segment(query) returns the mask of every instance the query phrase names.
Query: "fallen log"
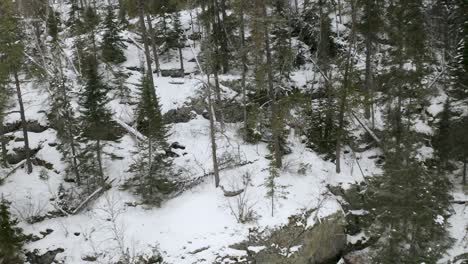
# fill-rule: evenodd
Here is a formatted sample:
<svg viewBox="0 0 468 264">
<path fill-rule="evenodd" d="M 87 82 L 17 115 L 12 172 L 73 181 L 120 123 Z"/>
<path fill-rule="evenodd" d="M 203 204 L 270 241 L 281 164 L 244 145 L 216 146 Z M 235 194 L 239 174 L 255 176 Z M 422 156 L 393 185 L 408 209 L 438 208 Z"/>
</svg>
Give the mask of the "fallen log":
<svg viewBox="0 0 468 264">
<path fill-rule="evenodd" d="M 0 182 L 2 182 L 3 181 L 14 173 L 15 173 L 16 170 L 23 166 L 26 162 L 26 160 L 22 160 L 24 161 L 19 162 L 10 172 L 5 175 L 7 176 L 1 177 L 0 178 Z"/>
<path fill-rule="evenodd" d="M 118 124 L 124 129 L 137 138 L 137 139 L 141 140 L 145 140 L 148 138 L 141 133 L 132 127 L 125 123 L 125 122 L 114 116 L 113 118 L 116 122 Z"/>
<path fill-rule="evenodd" d="M 225 190 L 223 186 L 221 184 L 220 186 L 223 192 L 225 197 L 234 197 L 239 195 L 244 192 L 244 189 L 237 190 L 233 191 L 229 191 Z"/>
<path fill-rule="evenodd" d="M 468 202 L 468 200 L 451 200 L 450 203 L 461 204 L 467 204 Z"/>
<path fill-rule="evenodd" d="M 380 145 L 381 143 L 381 141 L 369 127 L 361 121 L 353 111 L 351 111 L 351 113 L 353 116 L 358 122 L 374 140 L 374 141 Z"/>
<path fill-rule="evenodd" d="M 92 201 L 96 199 L 103 193 L 107 190 L 111 188 L 111 185 L 114 180 L 111 181 L 107 183 L 105 181 L 107 180 L 105 180 L 103 185 L 96 190 L 90 195 L 81 203 L 73 210 L 70 214 L 74 215 L 82 210 L 87 205 Z"/>
</svg>

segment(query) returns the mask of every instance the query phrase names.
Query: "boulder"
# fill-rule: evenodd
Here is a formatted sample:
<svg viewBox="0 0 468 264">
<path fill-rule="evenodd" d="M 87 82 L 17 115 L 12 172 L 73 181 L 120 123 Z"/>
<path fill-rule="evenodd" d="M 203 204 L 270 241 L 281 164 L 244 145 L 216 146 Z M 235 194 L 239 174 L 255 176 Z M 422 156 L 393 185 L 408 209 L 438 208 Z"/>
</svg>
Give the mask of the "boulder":
<svg viewBox="0 0 468 264">
<path fill-rule="evenodd" d="M 37 120 L 29 120 L 25 123 L 27 123 L 27 131 L 36 133 L 40 133 L 43 132 L 49 128 L 48 126 L 44 126 L 40 124 Z M 17 120 L 16 122 L 4 124 L 3 129 L 1 134 L 4 134 L 14 132 L 19 130 L 22 129 L 22 124 L 21 120 Z"/>
<path fill-rule="evenodd" d="M 186 75 L 185 74 L 184 70 L 180 69 L 161 69 L 161 76 L 164 77 L 181 78 L 182 78 Z"/>
<path fill-rule="evenodd" d="M 27 261 L 31 264 L 50 264 L 54 263 L 57 254 L 64 252 L 64 248 L 56 248 L 58 249 L 48 251 L 44 254 L 40 255 L 37 249 L 31 252 L 27 252 L 26 255 Z"/>
<path fill-rule="evenodd" d="M 250 261 L 257 264 L 281 264 L 285 263 L 292 264 L 320 264 L 337 263 L 340 259 L 346 248 L 347 242 L 347 237 L 345 233 L 345 223 L 343 213 L 337 213 L 323 219 L 312 227 L 305 227 L 304 222 L 304 216 L 296 216 L 290 217 L 290 223 L 272 232 L 270 236 L 266 238 L 256 238 L 241 245 L 248 253 Z M 250 246 L 263 249 L 257 251 L 249 251 Z"/>
<path fill-rule="evenodd" d="M 196 115 L 192 110 L 191 108 L 187 107 L 181 107 L 179 108 L 170 110 L 163 115 L 163 118 L 166 123 L 184 123 L 188 122 L 196 117 Z"/>
</svg>

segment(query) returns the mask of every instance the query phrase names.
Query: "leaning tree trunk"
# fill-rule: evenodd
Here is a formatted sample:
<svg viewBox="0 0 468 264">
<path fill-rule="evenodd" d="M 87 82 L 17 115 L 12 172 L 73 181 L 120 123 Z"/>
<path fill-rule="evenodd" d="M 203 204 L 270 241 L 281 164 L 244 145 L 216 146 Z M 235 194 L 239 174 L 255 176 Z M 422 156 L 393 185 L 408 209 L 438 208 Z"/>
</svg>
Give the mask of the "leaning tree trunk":
<svg viewBox="0 0 468 264">
<path fill-rule="evenodd" d="M 280 130 L 281 128 L 277 102 L 276 93 L 274 86 L 273 80 L 272 59 L 270 43 L 268 26 L 264 20 L 264 32 L 267 70 L 268 87 L 269 95 L 271 102 L 271 115 L 270 119 L 272 134 L 272 140 L 274 153 L 275 165 L 278 169 L 282 167 L 282 156 L 280 142 Z M 266 6 L 263 1 L 263 19 L 266 20 L 267 16 Z"/>
<path fill-rule="evenodd" d="M 214 119 L 215 117 L 215 112 L 212 97 L 211 85 L 208 77 L 208 83 L 206 87 L 207 91 L 208 102 L 209 114 L 210 132 L 211 148 L 212 152 L 213 172 L 215 180 L 215 188 L 219 187 L 220 180 L 219 171 L 219 167 L 217 157 L 217 147 L 215 135 L 215 129 L 216 131 Z"/>
<path fill-rule="evenodd" d="M 148 36 L 145 24 L 144 5 L 144 0 L 138 0 L 138 8 L 139 18 L 140 28 L 144 45 L 145 53 L 147 68 L 147 76 L 150 82 L 152 96 L 153 96 L 156 101 L 157 96 L 154 85 L 153 70 L 152 72 L 151 58 L 149 46 L 148 41 Z"/>
<path fill-rule="evenodd" d="M 350 83 L 349 76 L 352 69 L 351 61 L 352 51 L 354 45 L 355 37 L 355 29 L 356 15 L 354 7 L 353 2 L 351 2 L 352 16 L 352 20 L 351 37 L 348 48 L 346 60 L 344 76 L 343 81 L 343 89 L 340 100 L 339 114 L 338 119 L 339 124 L 337 129 L 336 142 L 336 153 L 335 151 L 336 159 L 336 173 L 341 173 L 341 150 L 342 140 L 344 128 L 344 117 L 347 107 L 348 95 L 348 91 Z"/>
<path fill-rule="evenodd" d="M 7 158 L 7 154 L 6 141 L 3 130 L 4 129 L 3 122 L 4 121 L 0 120 L 0 139 L 1 143 L 2 159 L 3 166 L 6 167 L 8 166 Z"/>
<path fill-rule="evenodd" d="M 104 182 L 104 177 L 102 161 L 102 157 L 101 152 L 102 152 L 100 140 L 99 138 L 96 142 L 96 150 L 98 166 L 99 170 L 100 184 L 102 185 Z"/>
<path fill-rule="evenodd" d="M 365 67 L 365 118 L 370 119 L 373 114 L 373 98 L 371 97 L 372 93 L 372 65 L 371 61 L 372 55 L 372 42 L 370 28 L 371 26 L 369 22 L 367 22 L 367 31 L 365 35 L 366 54 Z M 365 10 L 367 15 L 371 15 L 370 10 L 369 4 L 367 1 Z"/>
<path fill-rule="evenodd" d="M 247 107 L 246 86 L 246 77 L 248 68 L 247 67 L 247 53 L 245 45 L 245 29 L 244 8 L 244 2 L 241 3 L 240 18 L 240 30 L 241 40 L 242 72 L 242 78 L 241 82 L 242 90 L 243 111 L 244 127 L 244 135 L 246 139 L 248 126 L 247 121 Z"/>
<path fill-rule="evenodd" d="M 20 113 L 22 125 L 24 139 L 26 158 L 27 173 L 30 174 L 33 170 L 32 166 L 31 157 L 31 153 L 29 145 L 29 140 L 28 136 L 27 125 L 22 97 L 19 79 L 16 71 L 14 71 L 14 75 L 17 94 L 19 106 L 20 108 Z"/>
<path fill-rule="evenodd" d="M 466 158 L 464 159 L 463 172 L 463 182 L 462 180 L 463 185 L 466 185 L 467 184 L 466 177 L 467 171 L 467 167 L 468 159 Z"/>
<path fill-rule="evenodd" d="M 157 76 L 159 77 L 160 75 L 160 67 L 158 51 L 157 43 L 155 37 L 155 33 L 154 29 L 152 25 L 151 17 L 148 13 L 146 16 L 150 36 L 152 49 L 155 63 Z"/>
</svg>

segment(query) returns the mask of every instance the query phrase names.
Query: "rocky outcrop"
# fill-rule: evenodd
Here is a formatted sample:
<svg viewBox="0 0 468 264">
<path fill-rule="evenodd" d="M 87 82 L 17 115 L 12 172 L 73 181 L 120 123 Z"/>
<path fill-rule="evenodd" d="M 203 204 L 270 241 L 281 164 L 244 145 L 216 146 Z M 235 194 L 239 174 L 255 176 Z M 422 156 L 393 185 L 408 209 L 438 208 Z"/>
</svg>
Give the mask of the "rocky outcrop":
<svg viewBox="0 0 468 264">
<path fill-rule="evenodd" d="M 163 118 L 166 123 L 184 123 L 188 122 L 196 117 L 196 113 L 189 107 L 181 107 L 179 108 L 170 110 L 163 115 Z"/>
<path fill-rule="evenodd" d="M 54 263 L 57 254 L 64 252 L 64 248 L 56 248 L 58 249 L 48 251 L 45 253 L 41 255 L 37 249 L 31 252 L 27 252 L 26 255 L 27 261 L 31 264 L 50 264 Z"/>
<path fill-rule="evenodd" d="M 181 78 L 183 78 L 185 75 L 184 70 L 180 69 L 161 69 L 161 76 L 164 77 Z"/>
<path fill-rule="evenodd" d="M 250 240 L 241 244 L 235 245 L 232 248 L 246 250 L 248 254 L 248 259 L 254 263 L 259 264 L 281 264 L 285 263 L 292 264 L 320 264 L 337 263 L 346 248 L 347 242 L 347 237 L 345 233 L 345 226 L 344 217 L 340 212 L 323 219 L 312 227 L 307 227 L 305 224 L 308 213 L 304 216 L 291 216 L 289 224 L 273 231 L 269 235 L 264 238 L 261 234 L 249 236 Z"/>
<path fill-rule="evenodd" d="M 27 131 L 35 133 L 39 133 L 43 132 L 49 128 L 48 126 L 41 125 L 38 121 L 34 120 L 28 120 L 27 123 Z M 7 123 L 3 125 L 2 133 L 0 134 L 5 134 L 17 131 L 21 129 L 22 129 L 22 125 L 21 120 L 17 120 L 16 122 L 11 123 Z"/>
</svg>

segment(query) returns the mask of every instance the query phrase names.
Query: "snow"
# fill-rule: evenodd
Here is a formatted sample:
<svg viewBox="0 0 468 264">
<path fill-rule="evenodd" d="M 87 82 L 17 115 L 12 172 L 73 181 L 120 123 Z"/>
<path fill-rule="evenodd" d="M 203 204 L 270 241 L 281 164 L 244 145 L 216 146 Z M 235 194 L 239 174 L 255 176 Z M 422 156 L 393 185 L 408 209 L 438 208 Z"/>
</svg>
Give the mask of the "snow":
<svg viewBox="0 0 468 264">
<path fill-rule="evenodd" d="M 251 184 L 246 191 L 257 217 L 253 223 L 238 224 L 229 207 L 229 203 L 235 203 L 235 198 L 226 198 L 220 189 L 216 189 L 211 178 L 194 188 L 162 204 L 161 208 L 149 208 L 142 206 L 131 207 L 127 204 L 138 201 L 138 197 L 118 188 L 130 175 L 128 168 L 133 161 L 133 155 L 131 151 L 135 150 L 135 136 L 142 138 L 136 131 L 123 137 L 117 142 L 107 142 L 105 152 L 120 156 L 121 160 L 113 160 L 107 156 L 103 157 L 106 173 L 114 182 L 114 186 L 85 210 L 79 214 L 45 220 L 35 224 L 27 224 L 23 218 L 31 214 L 42 214 L 53 209 L 53 201 L 56 197 L 58 187 L 63 181 L 65 168 L 59 151 L 48 144 L 56 142 L 56 133 L 52 128 L 40 133 L 29 133 L 31 148 L 41 148 L 35 156 L 54 165 L 54 171 L 48 171 L 49 179 L 39 179 L 40 167 L 35 167 L 33 173 L 28 175 L 22 168 L 6 179 L 0 187 L 0 194 L 12 202 L 13 214 L 21 218 L 21 227 L 28 233 L 40 236 L 39 232 L 49 228 L 54 229 L 53 233 L 38 241 L 26 244 L 26 250 L 38 249 L 42 252 L 59 247 L 66 249 L 56 257 L 68 264 L 83 263 L 82 257 L 96 255 L 102 263 L 109 263 L 128 250 L 131 254 L 150 253 L 152 247 L 158 247 L 166 262 L 180 264 L 203 263 L 213 263 L 217 257 L 227 255 L 244 256 L 246 252 L 233 249 L 228 246 L 248 239 L 249 228 L 268 229 L 276 228 L 288 223 L 288 217 L 309 210 L 314 210 L 306 222 L 307 229 L 313 227 L 323 219 L 342 210 L 339 199 L 327 191 L 327 185 L 338 185 L 346 189 L 352 185 L 381 172 L 369 157 L 381 154 L 379 150 L 373 149 L 360 153 L 354 153 L 345 147 L 342 154 L 342 170 L 340 174 L 335 173 L 335 164 L 310 151 L 292 131 L 287 140 L 293 152 L 284 157 L 284 166 L 276 183 L 285 186 L 286 198 L 276 200 L 272 217 L 270 200 L 265 198 L 266 190 L 264 184 L 268 174 L 269 160 L 264 157 L 270 153 L 265 143 L 254 145 L 244 143 L 238 134 L 240 124 L 227 124 L 224 133 L 217 133 L 218 154 L 220 159 L 231 157 L 252 163 L 241 167 L 221 171 L 221 184 L 227 188 L 241 185 L 243 173 L 252 175 Z M 185 146 L 186 150 L 175 150 L 181 155 L 173 161 L 183 177 L 194 178 L 212 171 L 209 131 L 209 122 L 200 115 L 188 122 L 173 124 L 170 129 L 169 142 L 177 142 Z M 194 57 L 192 50 L 187 47 L 183 49 L 185 71 L 193 74 L 182 78 L 157 77 L 154 73 L 156 90 L 163 113 L 184 106 L 189 100 L 202 92 L 202 81 L 205 77 L 193 73 L 198 69 L 196 63 L 188 61 Z M 36 120 L 47 126 L 48 94 L 43 83 L 26 82 L 23 88 L 23 96 L 27 120 Z M 439 223 L 449 222 L 451 235 L 456 239 L 456 245 L 448 254 L 448 258 L 467 251 L 466 227 L 468 215 L 465 205 L 453 204 L 454 213 L 448 220 L 440 216 L 433 220 Z M 142 50 L 133 41 L 139 38 L 133 32 L 123 32 L 130 40 L 125 51 L 127 61 L 120 66 L 123 71 L 132 75 L 125 82 L 130 88 L 132 97 L 136 98 L 141 74 L 125 67 L 141 67 L 143 58 Z M 114 115 L 114 119 L 129 130 L 134 117 L 134 107 L 113 99 L 108 106 Z M 292 82 L 298 87 L 304 87 L 317 76 L 311 64 L 291 74 Z M 178 55 L 161 56 L 161 69 L 171 69 L 179 67 Z M 427 123 L 417 119 L 415 126 L 416 131 L 430 135 L 434 132 Z M 444 98 L 440 98 L 427 109 L 434 116 L 441 111 Z M 382 109 L 376 108 L 375 127 L 382 130 L 383 124 Z M 342 17 L 342 25 L 333 18 L 335 32 L 343 32 L 349 17 Z M 356 120 L 350 118 L 350 131 L 355 134 L 364 132 Z M 64 39 L 64 53 L 71 56 L 72 39 Z M 5 123 L 19 121 L 19 114 L 14 112 L 6 116 Z M 187 10 L 180 15 L 186 29 L 191 16 Z M 228 87 L 223 86 L 223 96 L 230 99 L 235 93 Z M 433 148 L 424 147 L 420 149 L 421 157 L 429 157 Z M 288 256 L 298 251 L 301 246 L 297 245 L 285 250 Z M 238 75 L 220 75 L 221 80 L 239 79 Z M 9 151 L 23 146 L 23 142 L 16 142 L 9 145 Z M 304 164 L 308 164 L 306 174 L 299 174 L 298 169 Z M 360 234 L 354 237 L 348 236 L 348 240 L 352 242 L 366 237 Z M 351 214 L 362 215 L 369 213 L 363 210 L 353 210 Z M 252 247 L 248 250 L 259 252 L 266 247 Z M 465 193 L 457 192 L 455 196 L 467 199 Z M 76 79 L 76 73 L 70 70 L 67 74 Z M 19 111 L 18 105 L 14 105 L 9 111 Z M 19 138 L 23 135 L 18 131 L 11 134 Z M 196 43 L 195 52 L 199 52 L 200 43 Z M 65 11 L 68 6 L 59 6 Z M 405 65 L 409 70 L 412 64 Z"/>
</svg>

